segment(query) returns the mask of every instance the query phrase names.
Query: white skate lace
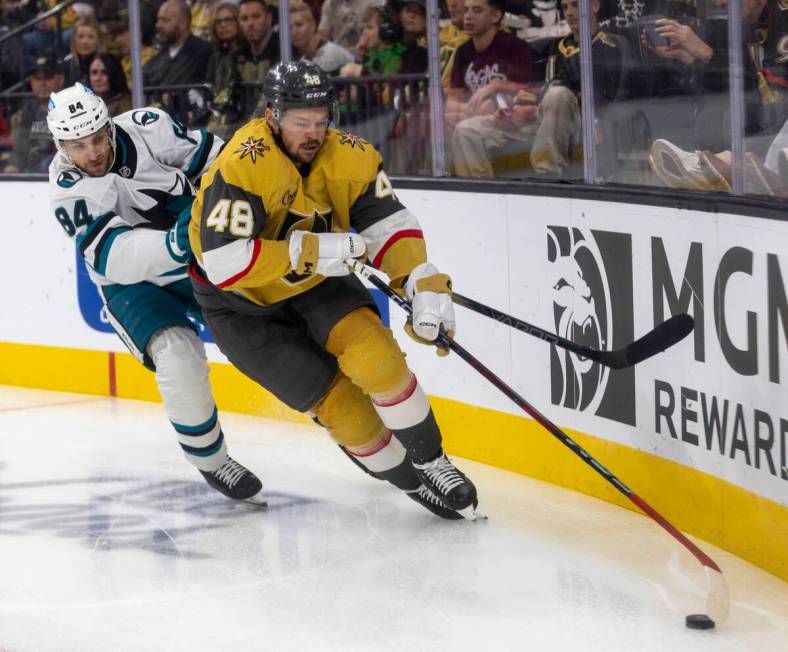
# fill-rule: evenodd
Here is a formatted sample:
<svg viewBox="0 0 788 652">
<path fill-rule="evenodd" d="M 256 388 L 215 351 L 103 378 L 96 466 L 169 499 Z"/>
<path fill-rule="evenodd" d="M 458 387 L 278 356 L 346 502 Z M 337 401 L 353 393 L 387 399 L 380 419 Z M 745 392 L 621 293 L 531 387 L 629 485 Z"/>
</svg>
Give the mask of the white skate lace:
<svg viewBox="0 0 788 652">
<path fill-rule="evenodd" d="M 463 477 L 444 454 L 429 463 L 415 465 L 420 469 L 442 494 L 446 494 L 458 486 L 462 485 L 465 481 Z"/>
<path fill-rule="evenodd" d="M 213 474 L 216 478 L 225 484 L 228 488 L 233 488 L 240 478 L 246 474 L 247 470 L 230 457 L 217 471 L 216 470 Z"/>
<path fill-rule="evenodd" d="M 435 494 L 425 485 L 421 484 L 418 489 L 416 489 L 414 493 L 434 505 L 442 507 L 446 507 L 446 505 L 441 501 L 439 497 Z"/>
</svg>

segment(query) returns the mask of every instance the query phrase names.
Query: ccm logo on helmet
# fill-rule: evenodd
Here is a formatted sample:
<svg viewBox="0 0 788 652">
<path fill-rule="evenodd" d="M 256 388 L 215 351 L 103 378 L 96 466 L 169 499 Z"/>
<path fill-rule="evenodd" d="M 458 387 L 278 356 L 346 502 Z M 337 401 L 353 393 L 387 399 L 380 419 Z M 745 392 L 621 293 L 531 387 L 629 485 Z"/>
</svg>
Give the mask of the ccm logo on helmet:
<svg viewBox="0 0 788 652">
<path fill-rule="evenodd" d="M 306 99 L 317 98 L 321 98 L 326 96 L 327 95 L 327 91 L 320 91 L 322 92 L 318 92 L 306 93 L 305 96 Z"/>
</svg>

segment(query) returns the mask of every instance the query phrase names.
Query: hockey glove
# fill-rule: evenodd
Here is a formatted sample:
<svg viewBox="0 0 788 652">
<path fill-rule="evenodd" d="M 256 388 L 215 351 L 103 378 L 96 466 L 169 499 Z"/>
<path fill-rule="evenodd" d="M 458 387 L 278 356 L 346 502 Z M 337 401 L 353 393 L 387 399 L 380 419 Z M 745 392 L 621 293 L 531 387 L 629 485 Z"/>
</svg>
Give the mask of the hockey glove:
<svg viewBox="0 0 788 652">
<path fill-rule="evenodd" d="M 344 261 L 348 258 L 358 258 L 363 257 L 366 251 L 366 245 L 364 240 L 360 235 L 352 233 L 315 233 L 304 231 L 294 231 L 289 238 L 289 252 L 292 270 L 299 274 L 304 275 L 319 274 L 325 276 L 343 276 L 352 273 Z"/>
<path fill-rule="evenodd" d="M 181 212 L 175 222 L 166 234 L 166 245 L 168 253 L 175 262 L 185 264 L 190 260 L 192 254 L 189 239 L 189 227 L 191 216 L 190 207 Z"/>
<path fill-rule="evenodd" d="M 412 270 L 405 284 L 405 295 L 412 305 L 412 320 L 405 327 L 406 332 L 417 341 L 427 344 L 433 344 L 443 326 L 449 337 L 453 336 L 456 326 L 451 293 L 451 280 L 448 275 L 439 273 L 436 267 L 429 263 L 422 263 Z M 448 355 L 447 349 L 438 346 L 438 355 Z"/>
</svg>

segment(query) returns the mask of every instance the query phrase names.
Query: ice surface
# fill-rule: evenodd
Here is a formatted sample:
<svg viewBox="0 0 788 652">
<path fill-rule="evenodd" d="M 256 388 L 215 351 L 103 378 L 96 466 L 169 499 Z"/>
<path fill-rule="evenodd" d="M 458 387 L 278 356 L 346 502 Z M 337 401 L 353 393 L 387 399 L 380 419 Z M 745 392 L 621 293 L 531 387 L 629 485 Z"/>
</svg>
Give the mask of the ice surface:
<svg viewBox="0 0 788 652">
<path fill-rule="evenodd" d="M 683 616 L 702 610 L 705 592 L 703 571 L 694 558 L 646 517 L 543 483 L 472 462 L 458 460 L 478 486 L 486 522 L 450 522 L 437 519 L 391 487 L 359 473 L 321 430 L 227 413 L 221 416 L 231 455 L 261 476 L 271 506 L 266 510 L 231 502 L 209 488 L 183 458 L 160 404 L 0 387 L 0 652 L 79 651 L 369 650 L 698 651 L 788 651 L 788 584 L 727 553 L 700 542 L 726 574 L 733 595 L 729 621 L 712 632 L 686 630 Z"/>
</svg>

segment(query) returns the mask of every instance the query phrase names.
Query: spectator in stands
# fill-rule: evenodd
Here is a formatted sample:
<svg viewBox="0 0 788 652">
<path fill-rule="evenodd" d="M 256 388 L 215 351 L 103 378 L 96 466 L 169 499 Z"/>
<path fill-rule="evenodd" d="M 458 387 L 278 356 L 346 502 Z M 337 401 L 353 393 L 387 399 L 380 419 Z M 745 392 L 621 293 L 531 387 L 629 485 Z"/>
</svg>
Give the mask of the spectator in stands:
<svg viewBox="0 0 788 652">
<path fill-rule="evenodd" d="M 337 75 L 343 66 L 354 61 L 352 54 L 334 42 L 323 39 L 317 34 L 317 25 L 310 8 L 306 3 L 296 0 L 289 4 L 290 17 L 291 39 L 293 47 L 298 51 L 301 59 L 312 61 L 331 76 Z"/>
<path fill-rule="evenodd" d="M 22 55 L 21 36 L 0 43 L 0 89 L 6 89 L 20 81 L 24 76 L 25 69 Z M 0 0 L 0 37 L 24 23 L 30 17 L 12 0 Z"/>
<path fill-rule="evenodd" d="M 166 0 L 159 9 L 156 27 L 162 50 L 142 67 L 146 86 L 171 86 L 195 83 L 200 84 L 204 83 L 207 70 L 207 63 L 211 53 L 210 44 L 195 36 L 190 32 L 191 20 L 191 10 L 184 0 Z M 188 91 L 182 90 L 175 91 L 159 90 L 151 94 L 150 102 L 159 104 L 176 119 L 185 124 L 192 109 Z M 193 93 L 192 97 L 204 97 L 198 93 Z"/>
<path fill-rule="evenodd" d="M 558 41 L 551 49 L 546 84 L 538 105 L 533 101 L 537 98 L 526 89 L 520 89 L 511 97 L 507 94 L 497 99 L 502 102 L 493 115 L 473 117 L 459 122 L 453 136 L 454 160 L 457 173 L 462 176 L 494 176 L 489 151 L 515 140 L 531 142 L 530 162 L 535 172 L 551 176 L 562 176 L 569 164 L 573 148 L 581 146 L 580 86 L 579 5 L 578 0 L 562 0 L 561 6 L 572 33 Z M 600 6 L 599 0 L 591 0 L 592 50 L 596 105 L 600 108 L 615 98 L 619 91 L 623 66 L 623 49 L 606 33 L 598 29 L 597 16 Z"/>
<path fill-rule="evenodd" d="M 239 0 L 239 26 L 246 43 L 236 54 L 236 68 L 240 82 L 261 82 L 272 65 L 280 60 L 280 49 L 278 36 L 272 31 L 272 13 L 264 0 Z M 241 121 L 245 122 L 256 116 L 261 117 L 265 106 L 258 105 L 261 98 L 261 87 L 240 86 L 240 104 L 242 112 Z"/>
<path fill-rule="evenodd" d="M 212 17 L 218 6 L 221 0 L 195 0 L 191 5 L 192 16 L 191 25 L 191 30 L 194 35 L 207 41 L 211 39 L 211 23 Z"/>
<path fill-rule="evenodd" d="M 120 57 L 120 62 L 124 72 L 129 87 L 131 87 L 131 58 L 130 33 L 128 23 L 128 17 L 125 11 L 121 13 L 117 21 L 111 24 L 110 29 L 110 34 L 117 48 Z M 157 54 L 157 50 L 148 43 L 143 33 L 143 41 L 141 49 L 141 62 L 143 66 Z"/>
<path fill-rule="evenodd" d="M 354 52 L 362 31 L 363 17 L 367 8 L 373 4 L 377 4 L 376 0 L 324 0 L 322 8 L 322 15 L 317 32 L 321 38 L 335 42 L 349 51 Z"/>
<path fill-rule="evenodd" d="M 60 42 L 58 42 L 57 27 L 57 22 L 54 16 L 36 23 L 34 29 L 24 34 L 22 39 L 25 62 L 29 66 L 33 65 L 33 61 L 42 54 L 54 53 L 59 49 L 68 50 L 71 34 L 71 28 L 77 16 L 72 4 L 60 13 L 60 22 L 62 33 Z M 59 0 L 47 0 L 43 2 L 34 3 L 42 8 L 38 15 L 42 15 L 57 5 Z"/>
<path fill-rule="evenodd" d="M 62 90 L 64 86 L 64 76 L 61 64 L 52 53 L 37 57 L 29 71 L 28 80 L 34 96 L 25 102 L 20 110 L 11 118 L 13 147 L 9 165 L 3 170 L 7 172 L 46 172 L 50 162 L 56 151 L 46 123 L 47 110 L 50 93 Z"/>
<path fill-rule="evenodd" d="M 674 144 L 664 139 L 658 139 L 652 145 L 650 159 L 652 167 L 666 187 L 681 189 L 720 192 L 730 192 L 732 188 L 732 153 L 728 150 L 716 153 L 707 150 L 690 152 L 683 150 Z M 788 199 L 788 121 L 786 121 L 770 146 L 764 160 L 752 152 L 745 152 L 743 164 L 744 178 L 744 189 L 746 193 Z M 658 157 L 664 159 L 659 166 L 655 164 Z"/>
<path fill-rule="evenodd" d="M 241 119 L 242 109 L 239 102 L 238 74 L 236 68 L 236 54 L 243 44 L 238 19 L 238 7 L 232 2 L 223 2 L 217 6 L 212 18 L 210 30 L 210 39 L 213 51 L 209 60 L 206 81 L 213 89 L 213 94 L 208 106 L 212 114 L 206 127 L 225 141 L 229 139 Z"/>
<path fill-rule="evenodd" d="M 524 41 L 509 33 L 498 29 L 504 13 L 504 0 L 464 0 L 464 29 L 471 39 L 457 48 L 445 111 L 447 125 L 454 126 L 461 120 L 483 113 L 491 114 L 495 111 L 494 99 L 497 92 L 514 92 L 523 88 L 531 80 L 532 50 Z"/>
<path fill-rule="evenodd" d="M 694 97 L 697 115 L 695 132 L 696 145 L 703 149 L 722 151 L 730 148 L 729 90 L 729 53 L 727 41 L 727 20 L 708 21 L 706 39 L 701 39 L 692 27 L 670 18 L 656 20 L 656 33 L 670 40 L 667 46 L 653 45 L 645 32 L 641 34 L 641 43 L 660 58 L 678 62 L 684 73 L 684 88 L 686 93 Z M 773 134 L 781 127 L 788 114 L 786 86 L 784 54 L 780 54 L 781 46 L 784 51 L 785 27 L 780 23 L 783 1 L 779 0 L 765 0 L 742 0 L 743 31 L 746 42 L 742 44 L 744 53 L 745 135 Z M 761 30 L 756 29 L 762 15 L 766 22 Z M 726 0 L 716 0 L 719 6 L 727 5 Z"/>
<path fill-rule="evenodd" d="M 115 57 L 107 53 L 98 53 L 94 58 L 89 67 L 89 84 L 92 91 L 104 100 L 111 118 L 132 109 L 131 96 L 121 64 Z"/>
<path fill-rule="evenodd" d="M 427 23 L 426 14 L 426 0 L 403 0 L 398 2 L 398 8 L 399 18 L 403 33 L 403 41 L 407 44 L 417 44 L 426 48 Z"/>
<path fill-rule="evenodd" d="M 342 69 L 342 74 L 348 76 L 386 76 L 390 75 L 420 73 L 427 69 L 427 53 L 425 48 L 414 44 L 406 45 L 402 40 L 402 31 L 395 13 L 388 5 L 374 5 L 367 8 L 364 14 L 362 35 L 357 46 L 357 51 L 363 58 L 363 64 L 351 64 Z"/>
<path fill-rule="evenodd" d="M 444 95 L 448 94 L 451 78 L 451 71 L 453 66 L 455 53 L 458 47 L 469 40 L 470 36 L 463 30 L 464 18 L 464 11 L 463 0 L 447 0 L 448 19 L 441 26 L 439 33 L 441 75 Z"/>
<path fill-rule="evenodd" d="M 65 82 L 66 86 L 70 86 L 79 81 L 86 85 L 89 81 L 89 68 L 92 61 L 98 52 L 103 51 L 100 42 L 98 25 L 92 16 L 78 16 L 73 25 L 70 47 L 70 58 L 67 65 Z"/>
</svg>

